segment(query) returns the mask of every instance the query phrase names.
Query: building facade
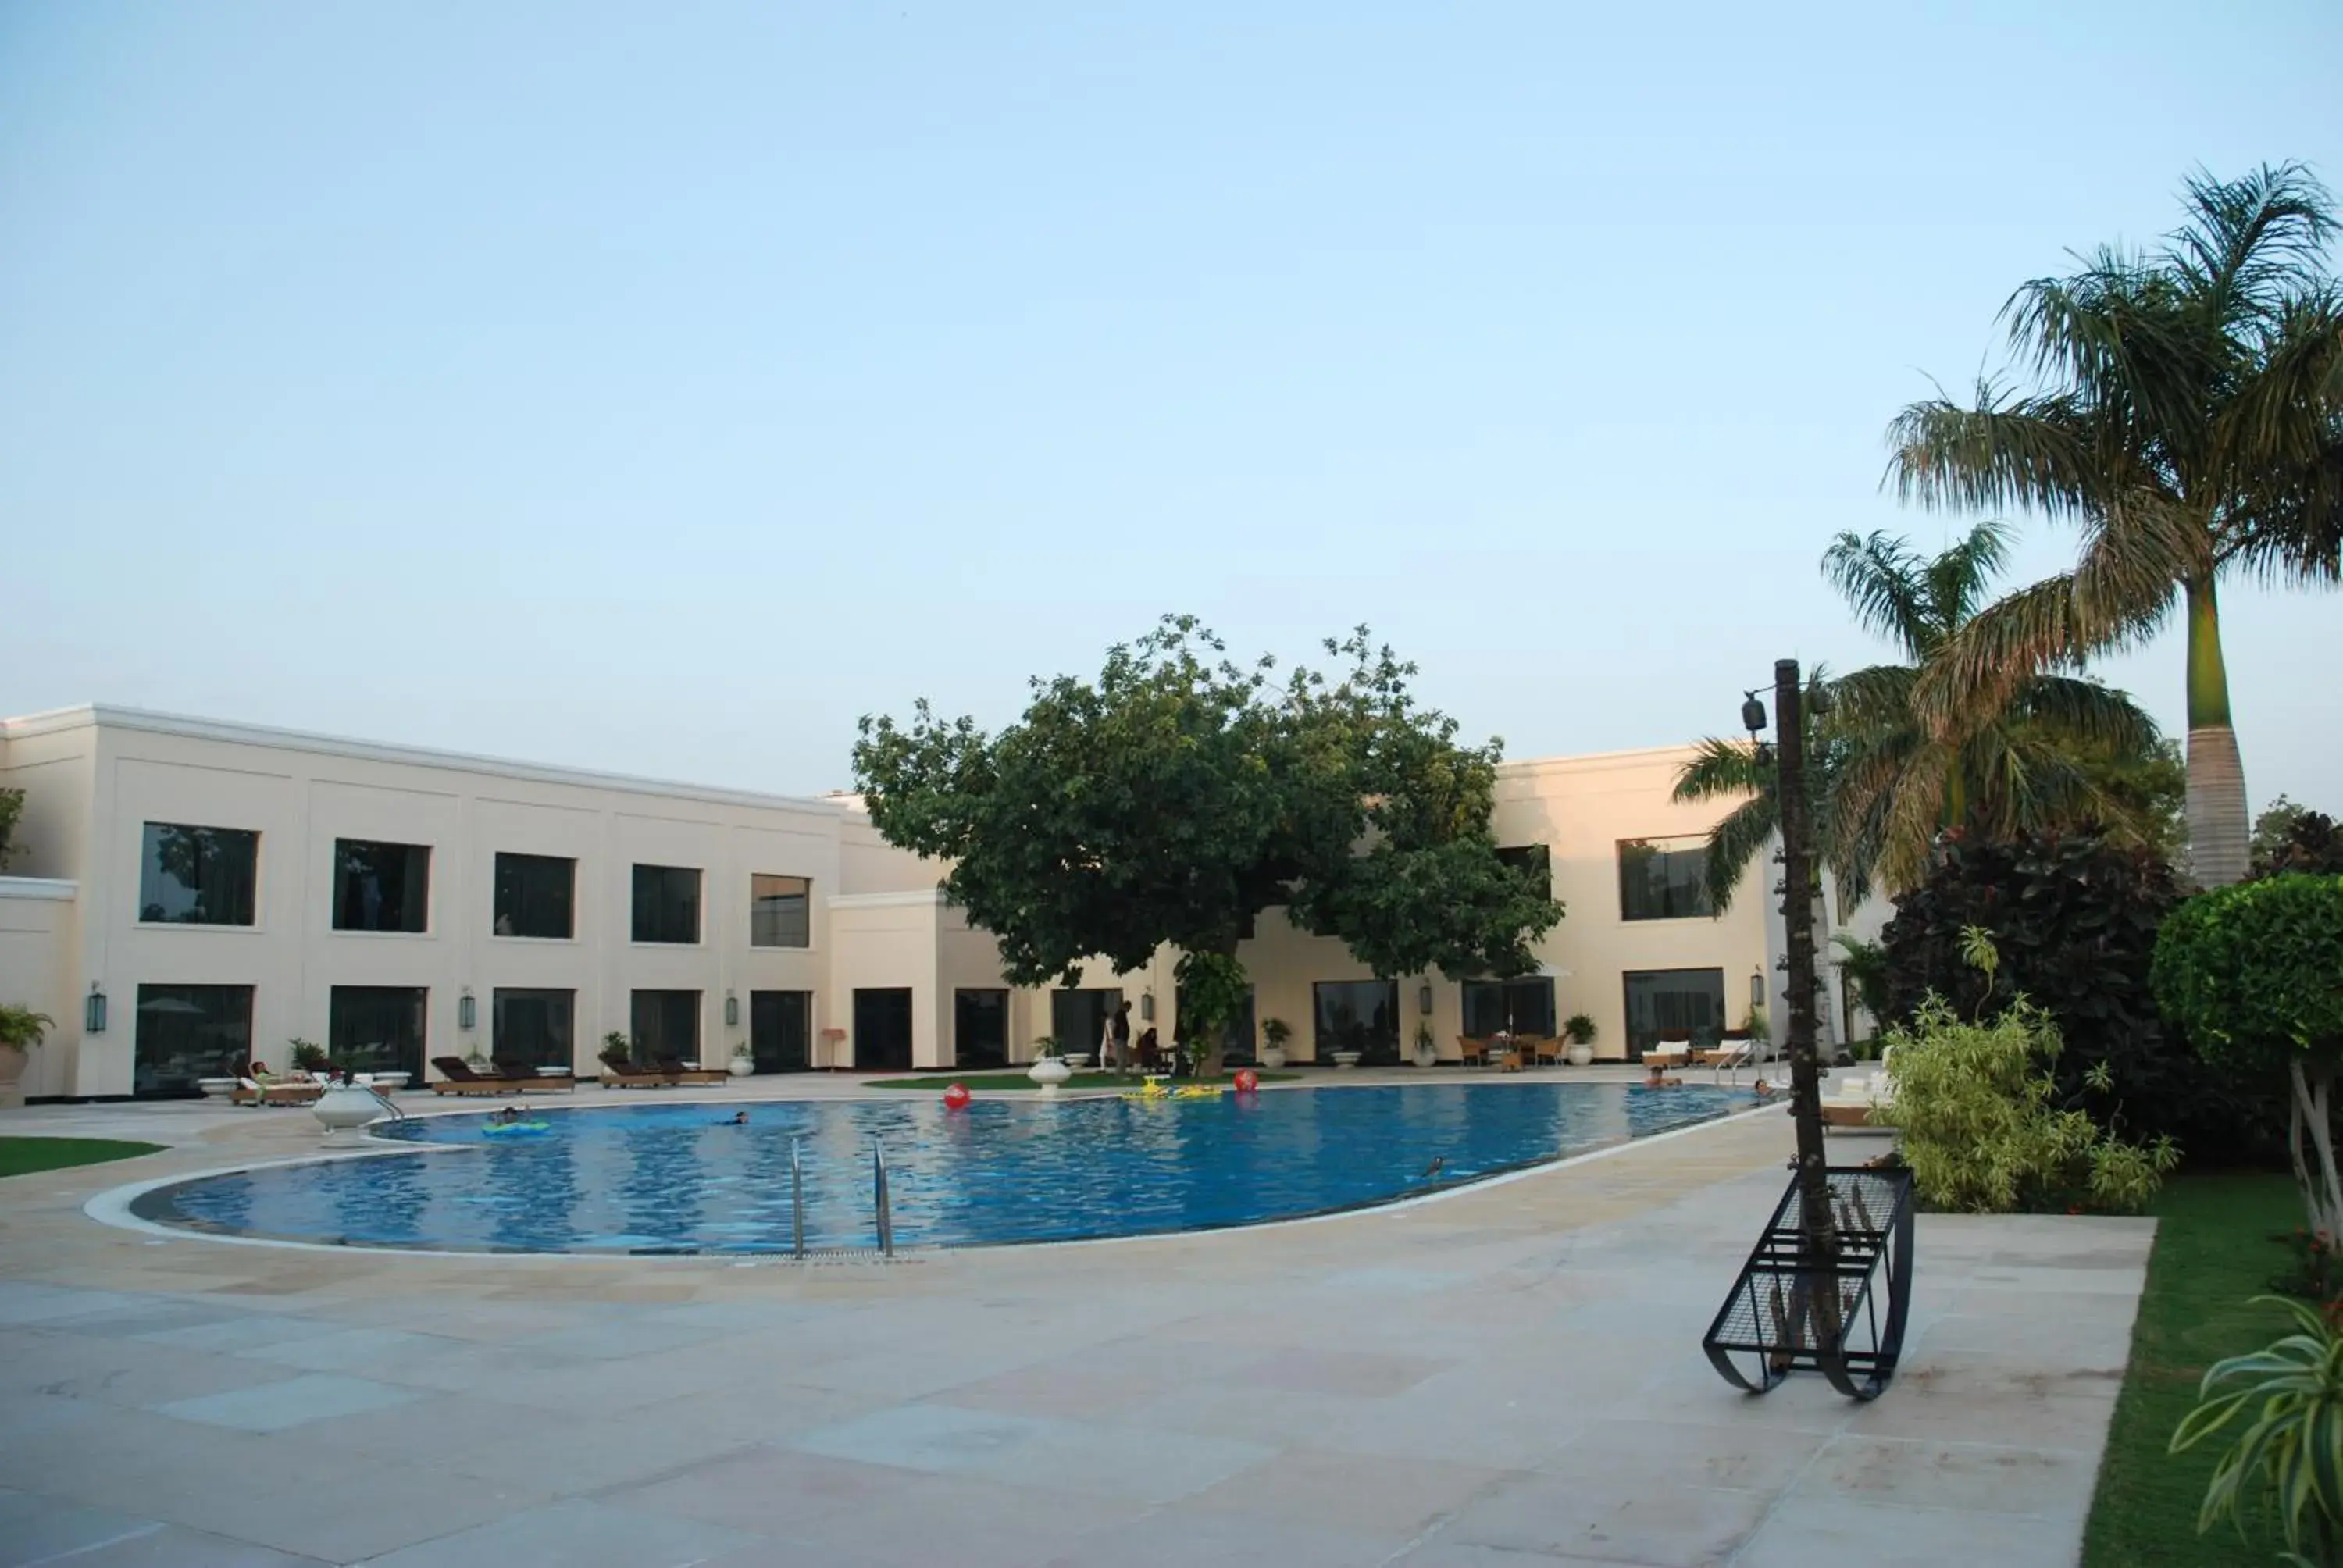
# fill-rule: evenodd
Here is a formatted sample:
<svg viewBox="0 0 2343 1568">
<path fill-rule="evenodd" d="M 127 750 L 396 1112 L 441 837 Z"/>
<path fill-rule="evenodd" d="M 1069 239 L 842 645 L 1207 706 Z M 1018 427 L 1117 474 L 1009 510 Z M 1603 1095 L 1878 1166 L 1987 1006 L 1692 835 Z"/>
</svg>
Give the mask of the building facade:
<svg viewBox="0 0 2343 1568">
<path fill-rule="evenodd" d="M 938 895 L 938 867 L 885 845 L 852 800 L 759 795 L 102 707 L 0 720 L 0 786 L 26 793 L 13 862 L 0 878 L 0 1000 L 45 1011 L 57 1024 L 28 1066 L 24 1089 L 34 1097 L 181 1094 L 254 1057 L 282 1067 L 296 1040 L 320 1044 L 339 1062 L 427 1076 L 433 1058 L 491 1058 L 589 1071 L 607 1035 L 625 1035 L 641 1055 L 720 1063 L 746 1051 L 759 1071 L 996 1066 L 1028 1060 L 1039 1038 L 1090 1050 L 1119 1003 L 1168 1040 L 1179 1031 L 1173 953 L 1128 974 L 1089 964 L 1076 988 L 1011 988 L 1001 977 L 995 945 Z M 1541 945 L 1538 974 L 1504 983 L 1371 974 L 1338 942 L 1294 930 L 1272 910 L 1239 954 L 1256 981 L 1252 1008 L 1227 1041 L 1244 1057 L 1272 1018 L 1289 1025 L 1291 1060 L 1321 1062 L 1341 1049 L 1374 1061 L 1412 1058 L 1420 1035 L 1453 1060 L 1462 1034 L 1551 1033 L 1575 1013 L 1593 1020 L 1599 1057 L 1633 1057 L 1654 1040 L 1708 1035 L 1745 1022 L 1767 961 L 1759 867 L 1722 917 L 1700 892 L 1701 840 L 1719 810 L 1668 799 L 1686 748 L 1503 764 L 1493 827 L 1511 857 L 1544 868 L 1566 916 Z"/>
</svg>

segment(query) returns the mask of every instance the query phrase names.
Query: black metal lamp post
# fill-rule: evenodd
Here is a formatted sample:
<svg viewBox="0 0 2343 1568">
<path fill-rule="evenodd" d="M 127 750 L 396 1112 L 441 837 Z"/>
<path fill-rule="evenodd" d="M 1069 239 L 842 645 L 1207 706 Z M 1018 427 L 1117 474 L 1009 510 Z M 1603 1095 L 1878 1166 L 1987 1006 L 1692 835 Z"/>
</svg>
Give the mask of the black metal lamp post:
<svg viewBox="0 0 2343 1568">
<path fill-rule="evenodd" d="M 1913 1230 L 1909 1173 L 1829 1167 L 1821 1111 L 1816 1019 L 1816 945 L 1813 914 L 1816 854 L 1806 773 L 1804 691 L 1798 662 L 1784 658 L 1775 668 L 1775 743 L 1770 751 L 1762 739 L 1766 711 L 1755 690 L 1745 694 L 1743 714 L 1759 767 L 1773 763 L 1780 835 L 1786 980 L 1785 1020 L 1796 1149 L 1793 1180 L 1703 1343 L 1713 1363 L 1728 1381 L 1752 1392 L 1765 1392 L 1792 1370 L 1819 1370 L 1839 1392 L 1860 1400 L 1877 1396 L 1896 1370 L 1908 1306 Z M 1819 690 L 1814 708 L 1826 710 Z"/>
</svg>

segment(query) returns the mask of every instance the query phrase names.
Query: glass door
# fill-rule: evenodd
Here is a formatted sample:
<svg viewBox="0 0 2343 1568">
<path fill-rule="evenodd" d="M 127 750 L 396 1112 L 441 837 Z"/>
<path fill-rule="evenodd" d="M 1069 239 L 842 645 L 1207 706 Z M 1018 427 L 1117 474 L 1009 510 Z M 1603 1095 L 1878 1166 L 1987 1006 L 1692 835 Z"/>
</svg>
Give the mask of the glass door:
<svg viewBox="0 0 2343 1568">
<path fill-rule="evenodd" d="M 759 1074 L 807 1070 L 810 1066 L 810 993 L 803 991 L 752 991 L 750 997 L 750 1046 L 755 1071 Z"/>
</svg>

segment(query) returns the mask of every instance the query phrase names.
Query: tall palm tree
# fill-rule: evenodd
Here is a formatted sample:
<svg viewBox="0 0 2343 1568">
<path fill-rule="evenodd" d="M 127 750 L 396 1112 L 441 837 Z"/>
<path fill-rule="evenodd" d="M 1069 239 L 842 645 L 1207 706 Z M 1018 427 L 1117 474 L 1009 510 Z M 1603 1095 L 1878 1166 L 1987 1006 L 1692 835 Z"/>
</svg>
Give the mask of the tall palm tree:
<svg viewBox="0 0 2343 1568">
<path fill-rule="evenodd" d="M 1924 722 L 1913 697 L 1985 603 L 2009 548 L 2004 527 L 1986 521 L 1933 558 L 1883 533 L 1839 535 L 1824 557 L 1824 571 L 1865 628 L 1889 639 L 1910 662 L 1872 666 L 1833 679 L 1819 670 L 1810 689 L 1813 812 L 1822 859 L 1839 884 L 1842 904 L 1859 900 L 1875 882 L 1898 891 L 1924 877 L 1937 834 L 1953 827 L 1998 838 L 2098 825 L 2123 841 L 2148 842 L 2158 826 L 2119 781 L 2157 748 L 2156 724 L 2123 693 L 2074 676 L 2041 673 L 1989 694 L 1944 724 Z M 1740 877 L 1779 825 L 1773 767 L 1743 744 L 1709 739 L 1679 773 L 1676 799 L 1748 797 L 1711 832 L 1705 878 L 1714 907 L 1726 908 Z"/>
<path fill-rule="evenodd" d="M 1926 719 L 1941 729 L 2046 669 L 2078 668 L 2087 655 L 2143 643 L 2180 609 L 2187 633 L 2187 817 L 2194 873 L 2208 886 L 2237 880 L 2248 868 L 2246 795 L 2220 637 L 2217 591 L 2225 577 L 2331 584 L 2343 574 L 2343 299 L 2322 258 L 2337 219 L 2325 189 L 2301 166 L 2288 164 L 2220 184 L 2200 175 L 2187 186 L 2187 222 L 2151 255 L 2103 247 L 2075 276 L 2026 282 L 2002 311 L 2013 347 L 2036 386 L 2018 393 L 1986 381 L 1968 408 L 1940 397 L 1907 407 L 1890 426 L 1891 472 L 1901 498 L 1929 507 L 1980 510 L 2029 508 L 2081 528 L 2083 551 L 2074 570 L 2018 592 L 1970 620 L 1913 695 Z"/>
</svg>

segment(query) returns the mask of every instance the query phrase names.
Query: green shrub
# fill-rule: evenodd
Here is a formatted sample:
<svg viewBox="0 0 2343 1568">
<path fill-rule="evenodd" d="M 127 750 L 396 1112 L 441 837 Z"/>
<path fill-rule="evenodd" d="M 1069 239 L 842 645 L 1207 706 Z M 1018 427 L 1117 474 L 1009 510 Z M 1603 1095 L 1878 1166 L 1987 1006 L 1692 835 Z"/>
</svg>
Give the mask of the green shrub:
<svg viewBox="0 0 2343 1568">
<path fill-rule="evenodd" d="M 2208 1368 L 2200 1385 L 2199 1403 L 2176 1430 L 2169 1451 L 2177 1454 L 2227 1429 L 2242 1414 L 2247 1422 L 2217 1464 L 2197 1522 L 2201 1534 L 2226 1517 L 2236 1523 L 2242 1542 L 2246 1513 L 2265 1495 L 2275 1501 L 2290 1563 L 2316 1565 L 2343 1563 L 2343 1339 L 2323 1314 L 2299 1302 L 2262 1297 L 2258 1301 L 2282 1306 L 2295 1318 L 2298 1332 L 2257 1352 L 2227 1358 Z M 2215 1390 L 2230 1382 L 2241 1385 L 2217 1395 Z"/>
<path fill-rule="evenodd" d="M 2343 1068 L 2343 877 L 2289 874 L 2211 890 L 2188 900 L 2166 921 L 2155 956 L 2152 982 L 2166 1016 L 2207 1060 L 2223 1070 L 2250 1073 L 2283 1070 L 2292 1089 L 2288 1143 L 2313 1233 L 2343 1241 L 2343 1178 L 2338 1178 L 2329 1101 L 2338 1068 Z"/>
<path fill-rule="evenodd" d="M 2096 1211 L 2135 1213 L 2153 1197 L 2178 1155 L 2168 1138 L 2145 1145 L 2128 1142 L 2100 1127 L 2081 1111 L 2059 1109 L 2053 1069 L 2062 1048 L 2056 1026 L 2043 1010 L 2021 997 L 1987 1020 L 1964 1020 L 1939 998 L 1924 1003 L 1910 1026 L 1888 1032 L 1893 1101 L 1878 1117 L 1896 1128 L 1922 1200 L 1936 1209 L 1972 1212 Z"/>
<path fill-rule="evenodd" d="M 1944 996 L 1963 1017 L 1994 1016 L 2022 994 L 2051 1015 L 2064 1047 L 2056 1067 L 2059 1102 L 2134 1139 L 2172 1136 L 2193 1161 L 2221 1163 L 2276 1159 L 2284 1086 L 2282 1074 L 2211 1069 L 2162 1020 L 2149 977 L 2158 930 L 2183 897 L 2168 866 L 2152 854 L 2112 848 L 2080 835 L 1992 843 L 1956 837 L 1945 848 L 1926 880 L 1896 900 L 1897 913 L 1882 933 L 1890 998 L 1881 1026 L 1909 1020 L 1930 993 Z M 1999 963 L 1989 975 L 1964 957 L 1970 928 L 1990 930 Z"/>
</svg>

